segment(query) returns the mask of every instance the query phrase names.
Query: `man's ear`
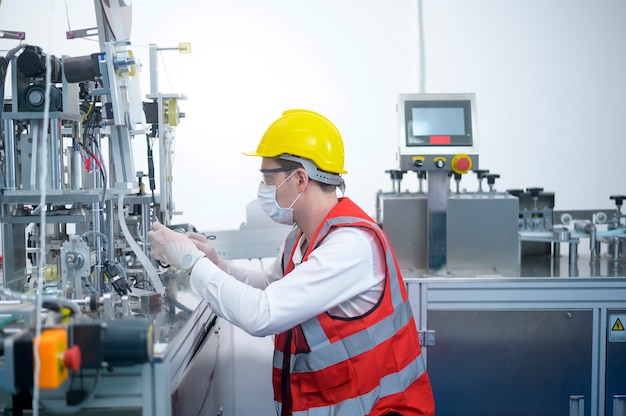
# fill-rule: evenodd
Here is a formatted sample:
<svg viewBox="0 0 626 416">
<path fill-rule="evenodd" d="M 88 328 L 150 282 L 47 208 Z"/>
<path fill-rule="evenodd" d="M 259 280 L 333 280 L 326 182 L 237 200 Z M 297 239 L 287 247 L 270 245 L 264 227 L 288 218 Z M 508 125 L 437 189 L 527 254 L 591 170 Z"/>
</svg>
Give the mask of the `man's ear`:
<svg viewBox="0 0 626 416">
<path fill-rule="evenodd" d="M 308 174 L 305 169 L 301 168 L 296 171 L 296 176 L 298 180 L 298 185 L 301 186 L 306 185 L 310 179 L 309 178 Z M 303 192 L 304 188 L 302 188 Z"/>
</svg>

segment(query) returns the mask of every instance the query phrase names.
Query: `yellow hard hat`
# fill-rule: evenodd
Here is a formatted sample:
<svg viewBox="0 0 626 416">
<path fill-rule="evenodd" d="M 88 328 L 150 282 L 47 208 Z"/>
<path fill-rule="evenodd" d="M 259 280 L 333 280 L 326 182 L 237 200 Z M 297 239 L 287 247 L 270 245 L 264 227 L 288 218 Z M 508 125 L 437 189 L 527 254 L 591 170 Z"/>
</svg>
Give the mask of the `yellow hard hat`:
<svg viewBox="0 0 626 416">
<path fill-rule="evenodd" d="M 320 170 L 338 175 L 348 173 L 344 169 L 344 147 L 340 133 L 334 124 L 325 117 L 313 111 L 300 109 L 286 110 L 283 115 L 271 124 L 263 136 L 255 152 L 245 152 L 244 155 L 267 157 L 294 156 L 311 160 Z"/>
</svg>

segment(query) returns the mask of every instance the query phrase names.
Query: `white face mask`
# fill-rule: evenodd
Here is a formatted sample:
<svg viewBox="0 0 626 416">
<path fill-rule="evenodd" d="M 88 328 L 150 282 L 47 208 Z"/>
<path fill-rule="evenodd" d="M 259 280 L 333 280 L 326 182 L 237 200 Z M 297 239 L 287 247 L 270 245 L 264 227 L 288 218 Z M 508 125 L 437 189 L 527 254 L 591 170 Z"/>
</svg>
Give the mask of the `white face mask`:
<svg viewBox="0 0 626 416">
<path fill-rule="evenodd" d="M 282 182 L 278 186 L 268 185 L 261 181 L 258 190 L 258 200 L 265 213 L 273 220 L 278 223 L 288 225 L 292 225 L 294 224 L 292 207 L 302 194 L 300 192 L 288 208 L 279 207 L 276 197 L 276 191 L 288 180 L 295 174 L 295 171 Z"/>
</svg>

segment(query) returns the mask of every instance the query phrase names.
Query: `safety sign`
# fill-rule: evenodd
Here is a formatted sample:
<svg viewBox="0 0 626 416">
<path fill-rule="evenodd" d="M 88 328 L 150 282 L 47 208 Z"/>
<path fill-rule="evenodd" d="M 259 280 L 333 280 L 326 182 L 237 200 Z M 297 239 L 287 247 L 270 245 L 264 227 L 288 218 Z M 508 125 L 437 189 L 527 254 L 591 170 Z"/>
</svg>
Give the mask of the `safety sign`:
<svg viewBox="0 0 626 416">
<path fill-rule="evenodd" d="M 626 331 L 625 327 L 626 323 L 626 315 L 609 315 L 608 330 L 609 328 L 609 342 L 626 342 Z"/>
</svg>

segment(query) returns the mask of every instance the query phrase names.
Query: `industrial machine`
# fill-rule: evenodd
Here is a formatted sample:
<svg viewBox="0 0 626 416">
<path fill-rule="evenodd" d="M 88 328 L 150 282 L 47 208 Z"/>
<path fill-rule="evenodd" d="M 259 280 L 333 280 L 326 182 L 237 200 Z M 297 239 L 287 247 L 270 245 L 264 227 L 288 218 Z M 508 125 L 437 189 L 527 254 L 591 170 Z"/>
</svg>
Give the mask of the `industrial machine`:
<svg viewBox="0 0 626 416">
<path fill-rule="evenodd" d="M 98 27 L 68 32 L 68 39 L 98 35 L 97 49 L 90 55 L 74 57 L 50 55 L 39 46 L 24 43 L 25 33 L 3 31 L 1 37 L 19 41 L 0 61 L 0 78 L 3 94 L 0 130 L 0 215 L 3 255 L 0 312 L 0 408 L 7 414 L 20 414 L 24 411 L 55 413 L 164 415 L 219 414 L 220 407 L 212 375 L 215 371 L 219 321 L 206 305 L 190 294 L 187 277 L 177 270 L 160 267 L 150 260 L 146 235 L 153 220 L 173 227 L 174 206 L 171 194 L 172 146 L 180 116 L 178 103 L 185 95 L 159 93 L 157 73 L 157 45 L 150 45 L 151 89 L 145 100 L 141 97 L 134 56 L 123 16 L 130 13 L 130 2 L 94 1 Z M 132 139 L 146 136 L 148 173 L 134 171 Z M 157 145 L 159 159 L 155 162 L 152 152 Z"/>
<path fill-rule="evenodd" d="M 496 192 L 494 186 L 497 175 L 479 170 L 478 138 L 475 94 L 401 94 L 397 105 L 399 132 L 399 169 L 389 171 L 393 181 L 399 182 L 407 172 L 417 172 L 420 187 L 417 193 L 399 192 L 399 185 L 394 186 L 394 192 L 379 193 L 377 200 L 377 218 L 392 241 L 401 266 L 413 276 L 458 274 L 516 276 L 518 264 L 518 201 L 509 194 Z M 475 192 L 461 192 L 459 185 L 461 178 L 472 170 L 478 174 L 480 188 Z M 481 182 L 486 177 L 490 190 L 483 191 Z M 427 181 L 428 192 L 423 192 L 423 180 Z M 451 190 L 452 178 L 456 183 L 456 191 Z"/>
<path fill-rule="evenodd" d="M 537 187 L 496 192 L 495 185 L 498 175 L 478 166 L 477 104 L 475 94 L 400 94 L 397 107 L 399 131 L 399 167 L 386 172 L 391 176 L 393 191 L 376 193 L 377 220 L 388 235 L 407 284 L 436 401 L 437 415 L 575 415 L 622 416 L 626 414 L 626 342 L 624 324 L 626 317 L 626 289 L 624 243 L 626 236 L 625 216 L 620 212 L 625 196 L 611 195 L 615 209 L 554 211 L 556 194 Z M 417 174 L 419 189 L 402 191 L 401 181 L 407 174 Z M 471 170 L 477 176 L 476 188 L 461 187 L 460 182 Z"/>
<path fill-rule="evenodd" d="M 139 92 L 129 32 L 119 17 L 128 12 L 131 2 L 94 0 L 99 42 L 92 55 L 54 57 L 38 46 L 24 43 L 25 33 L 4 31 L 0 35 L 17 43 L 0 61 L 3 101 L 0 111 L 0 216 L 3 256 L 0 310 L 0 408 L 6 415 L 27 412 L 160 416 L 221 414 L 218 356 L 221 322 L 204 303 L 190 293 L 187 275 L 150 261 L 146 235 L 153 220 L 177 229 L 194 229 L 193 224 L 175 224 L 171 177 L 173 145 L 184 95 L 159 92 L 157 45 L 150 45 L 150 91 L 145 101 Z M 389 172 L 394 190 L 376 194 L 377 219 L 389 237 L 407 285 L 435 395 L 438 415 L 626 415 L 626 243 L 626 217 L 621 211 L 625 195 L 610 195 L 615 208 L 586 211 L 554 211 L 556 195 L 539 187 L 496 191 L 498 175 L 479 166 L 478 105 L 474 94 L 400 94 L 398 101 L 398 166 Z M 248 207 L 248 224 L 237 231 L 206 232 L 222 259 L 275 257 L 288 228 L 276 228 L 254 203 Z M 137 172 L 133 166 L 133 139 L 146 138 L 148 172 Z M 404 175 L 418 175 L 419 190 L 400 191 Z M 93 35 L 93 28 L 68 32 L 70 39 Z M 470 174 L 475 176 L 477 187 L 460 187 Z"/>
</svg>

